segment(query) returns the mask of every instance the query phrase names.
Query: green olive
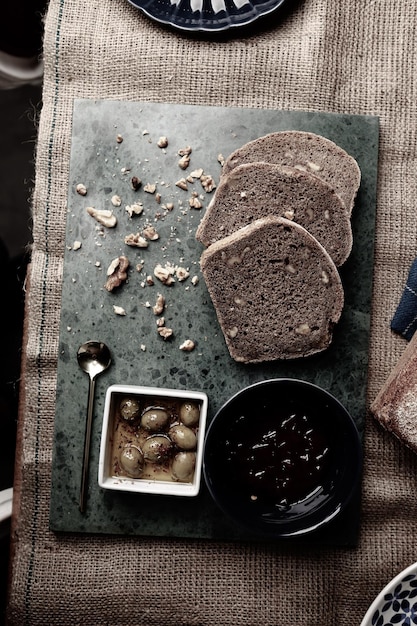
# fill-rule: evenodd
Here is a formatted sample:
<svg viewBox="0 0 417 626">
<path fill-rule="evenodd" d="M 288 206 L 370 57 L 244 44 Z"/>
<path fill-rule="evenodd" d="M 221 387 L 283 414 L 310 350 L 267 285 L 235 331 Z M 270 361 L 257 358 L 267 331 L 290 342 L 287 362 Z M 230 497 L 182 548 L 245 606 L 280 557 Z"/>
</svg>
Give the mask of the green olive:
<svg viewBox="0 0 417 626">
<path fill-rule="evenodd" d="M 138 416 L 140 411 L 140 407 L 139 403 L 136 399 L 130 398 L 124 398 L 120 403 L 120 412 L 123 418 L 128 421 L 132 421 Z"/>
<path fill-rule="evenodd" d="M 142 474 L 143 468 L 143 457 L 142 453 L 138 447 L 131 445 L 127 445 L 122 451 L 120 457 L 120 464 L 122 468 L 128 475 L 132 477 L 137 478 Z"/>
<path fill-rule="evenodd" d="M 185 450 L 192 450 L 196 448 L 197 438 L 193 430 L 182 424 L 179 424 L 172 427 L 169 431 L 169 435 L 171 439 L 180 449 Z"/>
<path fill-rule="evenodd" d="M 180 452 L 173 458 L 172 469 L 172 476 L 174 481 L 183 482 L 192 482 L 193 479 L 196 461 L 196 454 L 193 452 Z"/>
<path fill-rule="evenodd" d="M 142 448 L 144 457 L 146 460 L 155 463 L 161 463 L 168 457 L 172 447 L 172 444 L 168 437 L 162 435 L 150 437 L 145 441 Z"/>
<path fill-rule="evenodd" d="M 147 430 L 154 432 L 160 431 L 164 429 L 167 425 L 169 420 L 169 414 L 164 409 L 156 408 L 152 408 L 147 410 L 142 414 L 141 421 L 141 426 Z"/>
<path fill-rule="evenodd" d="M 180 421 L 187 426 L 194 426 L 198 423 L 200 415 L 200 409 L 198 405 L 190 401 L 186 401 L 181 405 L 179 413 Z"/>
</svg>

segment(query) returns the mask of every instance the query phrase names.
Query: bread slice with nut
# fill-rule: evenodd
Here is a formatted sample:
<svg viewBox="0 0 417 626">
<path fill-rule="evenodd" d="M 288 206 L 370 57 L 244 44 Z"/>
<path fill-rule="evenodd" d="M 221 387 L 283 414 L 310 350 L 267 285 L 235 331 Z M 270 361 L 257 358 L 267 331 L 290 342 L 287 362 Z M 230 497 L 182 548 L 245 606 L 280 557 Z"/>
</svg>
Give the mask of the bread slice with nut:
<svg viewBox="0 0 417 626">
<path fill-rule="evenodd" d="M 196 238 L 202 243 L 207 246 L 260 218 L 269 215 L 277 215 L 290 219 L 306 228 L 326 249 L 337 266 L 343 265 L 352 250 L 352 231 L 350 217 L 341 199 L 331 186 L 313 174 L 299 170 L 293 167 L 261 162 L 244 164 L 236 167 L 222 178 L 196 232 Z"/>
<path fill-rule="evenodd" d="M 292 221 L 276 216 L 268 216 L 255 221 L 213 244 L 203 251 L 200 262 L 203 275 L 231 356 L 236 361 L 244 363 L 255 363 L 280 359 L 291 359 L 308 356 L 326 349 L 331 344 L 333 327 L 339 321 L 344 303 L 343 287 L 336 267 L 326 250 L 306 229 Z"/>
<path fill-rule="evenodd" d="M 265 162 L 291 166 L 314 174 L 334 188 L 344 202 L 346 210 L 351 215 L 355 199 L 360 185 L 361 175 L 359 167 L 355 159 L 340 147 L 328 139 L 314 133 L 301 131 L 282 131 L 269 134 L 247 143 L 235 151 L 227 158 L 223 167 L 223 174 L 227 174 L 236 167 L 244 163 L 264 161 Z"/>
</svg>

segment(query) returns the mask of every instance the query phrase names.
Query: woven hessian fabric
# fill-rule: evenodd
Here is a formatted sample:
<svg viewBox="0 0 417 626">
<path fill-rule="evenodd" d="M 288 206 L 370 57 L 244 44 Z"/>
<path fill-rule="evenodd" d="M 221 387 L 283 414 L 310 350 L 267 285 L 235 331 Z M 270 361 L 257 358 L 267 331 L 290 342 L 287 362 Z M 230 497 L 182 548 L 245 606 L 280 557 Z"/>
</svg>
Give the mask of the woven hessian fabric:
<svg viewBox="0 0 417 626">
<path fill-rule="evenodd" d="M 356 549 L 302 548 L 142 538 L 89 536 L 57 536 L 49 531 L 48 525 L 62 267 L 65 244 L 66 206 L 73 98 L 101 98 L 212 105 L 322 111 L 379 115 L 381 124 L 378 187 L 376 247 L 368 399 L 373 399 L 405 347 L 405 340 L 391 332 L 390 323 L 416 251 L 417 219 L 417 61 L 416 8 L 414 0 L 395 3 L 390 0 L 303 0 L 285 19 L 263 30 L 216 43 L 168 31 L 148 20 L 124 0 L 51 0 L 46 18 L 44 94 L 36 159 L 36 184 L 33 200 L 34 240 L 27 298 L 26 332 L 13 535 L 13 553 L 8 612 L 9 624 L 14 625 L 211 626 L 351 626 L 358 624 L 374 596 L 397 573 L 417 559 L 415 535 L 417 514 L 416 456 L 368 417 L 366 432 L 362 514 L 359 544 Z"/>
</svg>

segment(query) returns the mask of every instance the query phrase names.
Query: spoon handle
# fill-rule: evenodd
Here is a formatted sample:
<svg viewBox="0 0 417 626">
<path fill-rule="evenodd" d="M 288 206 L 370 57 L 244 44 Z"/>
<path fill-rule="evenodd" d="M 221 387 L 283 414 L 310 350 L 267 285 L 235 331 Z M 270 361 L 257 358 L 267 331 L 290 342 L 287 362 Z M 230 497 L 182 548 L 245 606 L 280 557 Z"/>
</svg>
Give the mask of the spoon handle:
<svg viewBox="0 0 417 626">
<path fill-rule="evenodd" d="M 85 432 L 84 447 L 82 471 L 81 483 L 79 501 L 79 509 L 82 514 L 85 510 L 87 492 L 90 451 L 91 434 L 94 402 L 95 382 L 95 378 L 90 375 L 89 382 L 89 391 L 86 426 Z"/>
</svg>

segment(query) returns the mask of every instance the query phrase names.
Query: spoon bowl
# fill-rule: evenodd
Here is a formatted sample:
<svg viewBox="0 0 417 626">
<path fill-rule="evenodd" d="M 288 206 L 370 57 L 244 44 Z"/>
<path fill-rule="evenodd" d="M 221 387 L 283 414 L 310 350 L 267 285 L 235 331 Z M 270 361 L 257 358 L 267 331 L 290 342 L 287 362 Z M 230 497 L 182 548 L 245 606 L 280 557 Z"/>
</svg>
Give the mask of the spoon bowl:
<svg viewBox="0 0 417 626">
<path fill-rule="evenodd" d="M 92 423 L 94 402 L 95 381 L 96 377 L 107 369 L 111 363 L 111 356 L 109 348 L 103 342 L 95 341 L 88 341 L 81 345 L 77 353 L 77 359 L 80 367 L 89 377 L 89 391 L 87 411 L 87 416 L 84 443 L 82 474 L 79 502 L 79 509 L 82 514 L 85 510 L 86 498 L 90 451 Z"/>
</svg>

